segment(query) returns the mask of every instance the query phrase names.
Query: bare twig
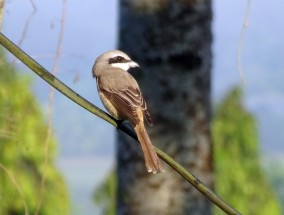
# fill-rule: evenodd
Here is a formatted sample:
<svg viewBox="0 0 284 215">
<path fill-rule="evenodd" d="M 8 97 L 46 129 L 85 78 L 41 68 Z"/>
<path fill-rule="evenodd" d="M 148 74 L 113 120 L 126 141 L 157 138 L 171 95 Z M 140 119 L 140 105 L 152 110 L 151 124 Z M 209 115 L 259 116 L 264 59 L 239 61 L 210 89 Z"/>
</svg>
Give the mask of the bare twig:
<svg viewBox="0 0 284 215">
<path fill-rule="evenodd" d="M 3 18 L 4 4 L 5 0 L 0 0 L 0 32 L 2 29 Z"/>
<path fill-rule="evenodd" d="M 24 206 L 25 214 L 25 215 L 29 215 L 29 211 L 25 200 L 23 196 L 23 194 L 17 182 L 16 181 L 15 177 L 10 173 L 2 163 L 0 163 L 0 169 L 2 169 L 6 174 L 9 178 L 11 182 L 12 182 L 14 186 L 17 190 L 22 200 Z"/>
<path fill-rule="evenodd" d="M 122 124 L 106 113 L 82 97 L 75 92 L 59 80 L 40 65 L 15 45 L 9 40 L 0 32 L 0 43 L 9 51 L 13 54 L 34 72 L 59 91 L 66 96 L 79 105 L 92 113 L 108 122 L 126 133 L 130 136 L 137 140 L 137 137 L 133 130 Z M 165 153 L 157 148 L 155 148 L 159 156 L 173 168 L 177 172 L 185 179 L 217 206 L 226 213 L 229 214 L 236 215 L 240 213 L 233 208 L 227 203 L 208 188 L 197 178 L 185 169 L 179 164 Z"/>
<path fill-rule="evenodd" d="M 52 130 L 52 125 L 53 107 L 55 90 L 51 85 L 49 94 L 48 113 L 47 112 L 48 123 L 47 134 L 44 145 L 44 169 L 48 166 L 49 145 L 51 140 Z M 52 74 L 57 77 L 59 60 L 61 55 L 62 49 L 62 43 L 64 31 L 66 12 L 66 4 L 67 0 L 62 0 L 62 5 L 61 22 L 60 20 L 61 25 L 58 37 L 58 42 L 57 46 L 56 53 L 52 70 Z M 46 177 L 45 170 L 44 171 L 42 176 L 41 183 L 40 195 L 35 212 L 35 215 L 39 214 L 43 199 L 45 188 Z"/>
<path fill-rule="evenodd" d="M 244 40 L 245 32 L 249 25 L 249 20 L 250 10 L 251 0 L 247 0 L 247 4 L 246 6 L 244 18 L 242 27 L 240 33 L 238 42 L 237 53 L 237 57 L 238 69 L 240 76 L 240 78 L 243 84 L 245 83 L 243 71 L 242 59 L 243 48 L 243 44 Z"/>
<path fill-rule="evenodd" d="M 15 136 L 16 135 L 15 132 L 12 132 L 4 130 L 0 130 L 0 137 L 8 139 L 16 139 Z"/>
<path fill-rule="evenodd" d="M 34 0 L 29 0 L 32 7 L 32 12 L 30 14 L 27 18 L 25 22 L 22 34 L 20 39 L 18 43 L 18 46 L 21 47 L 23 43 L 26 38 L 28 31 L 30 23 L 33 17 L 36 13 L 37 12 L 37 8 L 34 2 Z M 16 61 L 16 58 L 12 60 L 13 65 Z"/>
</svg>

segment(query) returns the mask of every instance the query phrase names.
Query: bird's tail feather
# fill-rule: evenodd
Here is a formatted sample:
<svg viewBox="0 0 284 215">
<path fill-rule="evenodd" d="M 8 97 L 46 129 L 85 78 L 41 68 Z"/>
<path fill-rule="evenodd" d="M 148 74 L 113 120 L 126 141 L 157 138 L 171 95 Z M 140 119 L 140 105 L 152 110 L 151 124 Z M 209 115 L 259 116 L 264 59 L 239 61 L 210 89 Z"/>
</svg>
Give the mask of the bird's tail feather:
<svg viewBox="0 0 284 215">
<path fill-rule="evenodd" d="M 137 134 L 139 140 L 141 144 L 142 150 L 144 154 L 145 164 L 148 172 L 152 172 L 153 174 L 157 173 L 164 172 L 164 170 L 161 164 L 158 156 L 155 151 L 154 147 L 152 144 L 144 125 L 144 123 L 137 123 L 134 128 Z"/>
</svg>

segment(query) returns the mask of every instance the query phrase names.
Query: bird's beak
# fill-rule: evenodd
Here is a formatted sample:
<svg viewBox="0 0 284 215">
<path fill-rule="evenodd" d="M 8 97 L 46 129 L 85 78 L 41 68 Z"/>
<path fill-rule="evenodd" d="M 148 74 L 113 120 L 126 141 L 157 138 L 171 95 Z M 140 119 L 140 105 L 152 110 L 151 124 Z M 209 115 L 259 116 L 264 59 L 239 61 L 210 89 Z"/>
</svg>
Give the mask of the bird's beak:
<svg viewBox="0 0 284 215">
<path fill-rule="evenodd" d="M 128 63 L 129 67 L 134 68 L 135 67 L 139 67 L 139 64 L 133 61 L 131 61 Z"/>
</svg>

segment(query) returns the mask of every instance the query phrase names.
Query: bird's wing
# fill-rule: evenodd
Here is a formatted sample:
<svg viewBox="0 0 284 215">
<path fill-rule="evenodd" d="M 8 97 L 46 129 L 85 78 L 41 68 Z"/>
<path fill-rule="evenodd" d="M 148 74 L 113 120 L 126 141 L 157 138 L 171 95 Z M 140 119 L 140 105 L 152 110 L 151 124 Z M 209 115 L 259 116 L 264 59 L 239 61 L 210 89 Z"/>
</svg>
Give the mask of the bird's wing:
<svg viewBox="0 0 284 215">
<path fill-rule="evenodd" d="M 149 112 L 148 112 L 146 103 L 140 90 L 136 85 L 133 86 L 131 85 L 127 86 L 121 87 L 113 87 L 103 88 L 105 89 L 100 88 L 101 92 L 105 93 L 104 94 L 116 108 L 116 109 L 120 111 L 123 116 L 128 119 L 133 123 L 138 123 L 139 121 L 136 108 L 140 108 L 142 110 L 144 117 L 149 125 L 152 125 L 152 121 Z"/>
<path fill-rule="evenodd" d="M 132 107 L 140 107 L 146 120 L 149 125 L 153 125 L 151 117 L 147 109 L 147 106 L 142 94 L 139 88 L 137 88 L 129 87 L 121 93 L 122 97 L 124 97 L 124 99 L 129 101 Z M 120 94 L 119 92 L 118 94 Z"/>
</svg>

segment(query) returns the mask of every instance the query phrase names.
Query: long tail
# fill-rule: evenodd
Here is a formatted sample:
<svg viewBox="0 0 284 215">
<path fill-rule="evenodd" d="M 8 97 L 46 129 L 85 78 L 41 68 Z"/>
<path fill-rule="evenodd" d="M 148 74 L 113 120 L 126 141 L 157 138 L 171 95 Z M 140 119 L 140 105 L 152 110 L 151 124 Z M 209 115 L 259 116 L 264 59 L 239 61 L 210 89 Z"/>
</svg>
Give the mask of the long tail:
<svg viewBox="0 0 284 215">
<path fill-rule="evenodd" d="M 139 142 L 140 141 L 143 153 L 144 153 L 145 164 L 148 172 L 152 172 L 154 174 L 156 173 L 165 172 L 161 164 L 160 163 L 159 157 L 157 155 L 153 146 L 146 130 L 143 122 L 140 122 L 134 126 L 134 128 L 138 137 Z"/>
</svg>

